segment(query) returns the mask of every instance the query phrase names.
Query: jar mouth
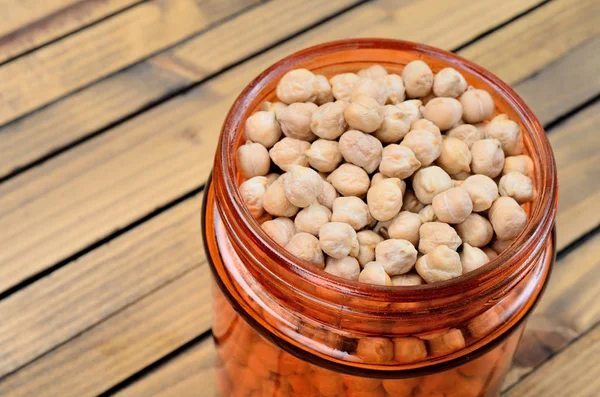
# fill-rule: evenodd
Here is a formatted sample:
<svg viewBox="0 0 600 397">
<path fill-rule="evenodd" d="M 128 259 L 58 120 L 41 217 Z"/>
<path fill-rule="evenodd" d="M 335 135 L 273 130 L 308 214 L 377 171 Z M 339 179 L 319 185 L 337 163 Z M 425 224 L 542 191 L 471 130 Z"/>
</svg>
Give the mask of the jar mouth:
<svg viewBox="0 0 600 397">
<path fill-rule="evenodd" d="M 456 296 L 456 302 L 444 300 L 444 305 L 462 302 L 515 284 L 531 266 L 534 258 L 542 252 L 553 228 L 558 197 L 556 168 L 550 144 L 542 126 L 531 110 L 514 90 L 496 76 L 472 62 L 452 53 L 425 45 L 399 40 L 367 38 L 363 39 L 351 39 L 325 43 L 299 51 L 275 63 L 253 80 L 236 99 L 226 117 L 222 130 L 213 173 L 220 176 L 214 178 L 216 197 L 219 205 L 224 207 L 236 216 L 224 220 L 225 225 L 241 243 L 250 242 L 261 251 L 259 256 L 270 259 L 261 263 L 269 273 L 281 280 L 289 280 L 290 275 L 304 278 L 305 282 L 343 295 L 367 300 L 397 302 L 413 302 Z M 536 199 L 527 205 L 529 218 L 526 228 L 504 252 L 481 268 L 450 280 L 417 286 L 376 286 L 343 279 L 314 268 L 311 264 L 298 260 L 269 237 L 247 210 L 238 188 L 241 178 L 237 170 L 235 153 L 242 140 L 244 121 L 273 90 L 273 83 L 292 68 L 318 66 L 318 59 L 332 54 L 366 49 L 410 53 L 415 58 L 430 58 L 468 74 L 477 81 L 477 88 L 487 89 L 493 96 L 495 101 L 502 101 L 518 120 L 522 130 L 526 147 L 534 162 Z M 374 63 L 378 61 L 366 58 L 361 62 Z M 351 61 L 337 60 L 340 65 Z"/>
</svg>

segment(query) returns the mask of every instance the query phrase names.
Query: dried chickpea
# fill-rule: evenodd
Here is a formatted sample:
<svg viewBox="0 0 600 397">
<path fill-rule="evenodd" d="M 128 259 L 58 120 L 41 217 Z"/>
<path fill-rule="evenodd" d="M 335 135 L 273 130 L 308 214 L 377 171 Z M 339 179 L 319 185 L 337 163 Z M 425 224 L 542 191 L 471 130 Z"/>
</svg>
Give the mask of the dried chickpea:
<svg viewBox="0 0 600 397">
<path fill-rule="evenodd" d="M 278 119 L 283 133 L 286 137 L 297 139 L 310 142 L 314 141 L 318 137 L 312 132 L 310 127 L 313 113 L 318 109 L 317 105 L 311 102 L 305 103 L 292 103 L 280 112 Z"/>
<path fill-rule="evenodd" d="M 339 138 L 339 150 L 346 162 L 350 163 L 363 168 L 368 173 L 372 173 L 378 168 L 382 158 L 382 144 L 378 139 L 370 135 L 357 130 L 348 130 Z"/>
<path fill-rule="evenodd" d="M 316 201 L 323 188 L 323 180 L 316 171 L 310 168 L 297 165 L 291 165 L 283 176 L 284 189 L 286 196 L 291 203 L 298 207 L 307 207 Z"/>
<path fill-rule="evenodd" d="M 319 240 L 311 234 L 302 232 L 294 235 L 285 248 L 289 252 L 296 257 L 302 260 L 307 261 L 322 269 L 324 268 L 324 258 L 323 253 L 320 247 Z"/>
<path fill-rule="evenodd" d="M 367 193 L 370 183 L 368 174 L 361 168 L 355 165 L 346 163 L 342 165 L 335 170 L 327 177 L 327 181 L 333 185 L 339 193 L 345 196 L 353 196 L 362 197 Z"/>
<path fill-rule="evenodd" d="M 265 222 L 260 226 L 268 235 L 280 245 L 285 247 L 296 233 L 294 223 L 290 218 L 284 217 L 279 217 Z"/>
<path fill-rule="evenodd" d="M 378 221 L 373 228 L 373 231 L 379 234 L 385 238 L 386 239 L 390 238 L 389 237 L 389 233 L 388 235 L 387 229 L 391 223 L 391 219 L 390 221 L 386 221 L 384 222 Z"/>
<path fill-rule="evenodd" d="M 495 182 L 488 176 L 478 174 L 470 176 L 465 180 L 463 186 L 468 192 L 473 204 L 473 211 L 480 212 L 489 209 L 494 201 L 499 196 L 498 192 L 498 188 Z"/>
<path fill-rule="evenodd" d="M 501 177 L 498 186 L 500 196 L 505 196 L 513 198 L 517 203 L 522 204 L 533 200 L 534 196 L 534 192 L 532 179 L 525 175 L 519 172 L 511 172 Z"/>
<path fill-rule="evenodd" d="M 455 175 L 461 172 L 470 172 L 471 153 L 466 143 L 456 138 L 450 137 L 444 137 L 442 144 L 442 150 L 436 162 L 436 164 L 446 171 L 450 175 Z"/>
<path fill-rule="evenodd" d="M 415 99 L 407 100 L 397 104 L 395 106 L 403 112 L 405 118 L 409 123 L 411 125 L 418 120 L 421 120 L 423 117 L 421 110 L 423 103 L 421 100 Z"/>
<path fill-rule="evenodd" d="M 412 150 L 422 166 L 427 166 L 432 164 L 440 155 L 442 147 L 442 139 L 436 136 L 433 132 L 426 130 L 420 130 L 412 130 L 405 136 L 400 145 L 410 148 Z"/>
<path fill-rule="evenodd" d="M 476 127 L 470 124 L 463 124 L 449 130 L 446 135 L 450 137 L 459 139 L 465 143 L 470 150 L 475 142 L 484 138 L 484 134 Z"/>
<path fill-rule="evenodd" d="M 431 92 L 433 84 L 433 73 L 427 64 L 420 60 L 416 60 L 407 64 L 402 72 L 402 76 L 407 96 L 410 98 L 417 98 L 426 96 Z"/>
<path fill-rule="evenodd" d="M 402 210 L 411 211 L 409 212 L 417 213 L 422 210 L 425 206 L 425 204 L 421 203 L 417 197 L 414 191 L 408 188 L 405 193 L 403 199 L 403 203 Z"/>
<path fill-rule="evenodd" d="M 462 223 L 468 216 L 472 212 L 473 206 L 471 199 L 467 190 L 463 187 L 454 187 L 452 188 L 440 193 L 433 198 L 432 204 L 436 217 L 442 222 L 452 224 Z"/>
<path fill-rule="evenodd" d="M 506 156 L 520 155 L 523 150 L 523 141 L 519 125 L 515 122 L 509 119 L 508 115 L 504 114 L 500 114 L 491 120 L 486 129 L 486 137 L 490 139 L 498 139 Z"/>
<path fill-rule="evenodd" d="M 391 280 L 389 276 L 386 272 L 383 266 L 377 262 L 370 262 L 365 264 L 359 276 L 358 282 L 376 285 L 388 286 L 392 285 Z"/>
<path fill-rule="evenodd" d="M 500 174 L 504 165 L 504 153 L 501 147 L 501 143 L 496 139 L 481 139 L 483 140 L 476 141 L 471 148 L 472 161 L 471 162 L 471 170 L 477 174 L 482 174 L 492 178 L 494 178 Z"/>
<path fill-rule="evenodd" d="M 499 197 L 494 202 L 490 208 L 488 213 L 489 219 L 499 240 L 510 240 L 515 238 L 524 230 L 527 223 L 527 215 L 526 213 L 515 200 L 509 197 Z"/>
<path fill-rule="evenodd" d="M 299 208 L 291 203 L 287 198 L 284 187 L 283 174 L 277 180 L 267 187 L 265 194 L 263 196 L 263 207 L 265 211 L 274 216 L 283 217 L 292 217 L 298 212 Z"/>
<path fill-rule="evenodd" d="M 419 244 L 418 248 L 419 252 L 426 254 L 430 253 L 437 247 L 441 245 L 447 246 L 451 249 L 456 251 L 463 242 L 457 233 L 452 227 L 445 223 L 439 222 L 428 222 L 421 225 L 419 232 Z"/>
<path fill-rule="evenodd" d="M 387 102 L 388 96 L 388 88 L 383 79 L 360 78 L 352 88 L 351 95 L 351 102 L 355 102 L 363 95 L 371 98 L 378 102 L 379 105 L 383 105 Z"/>
<path fill-rule="evenodd" d="M 413 392 L 418 386 L 419 382 L 419 378 L 409 378 L 405 379 L 386 379 L 382 380 L 382 384 L 387 393 L 389 397 L 409 397 L 413 396 Z"/>
<path fill-rule="evenodd" d="M 375 79 L 380 77 L 384 77 L 389 74 L 388 73 L 384 67 L 378 64 L 374 64 L 366 68 L 359 70 L 357 74 L 362 78 Z"/>
<path fill-rule="evenodd" d="M 331 218 L 331 222 L 341 222 L 346 223 L 353 227 L 356 231 L 360 230 L 370 223 L 372 219 L 368 206 L 364 201 L 357 197 L 349 196 L 351 197 L 339 197 L 334 200 L 333 205 L 333 210 Z"/>
<path fill-rule="evenodd" d="M 353 73 L 343 73 L 334 76 L 329 80 L 332 87 L 332 92 L 334 96 L 338 101 L 342 100 L 343 101 L 350 102 L 351 98 L 352 89 L 357 82 L 361 79 L 357 74 Z"/>
<path fill-rule="evenodd" d="M 411 125 L 410 130 L 426 130 L 432 132 L 435 136 L 441 140 L 442 138 L 441 132 L 439 128 L 429 120 L 428 120 L 424 118 L 420 118 L 422 119 L 415 120 Z"/>
<path fill-rule="evenodd" d="M 379 388 L 381 384 L 381 379 L 361 377 L 355 376 L 344 376 L 344 382 L 348 393 L 348 397 L 358 397 L 362 396 L 371 397 L 371 393 L 375 393 L 376 396 L 378 391 L 374 391 Z"/>
<path fill-rule="evenodd" d="M 414 152 L 408 147 L 395 144 L 391 144 L 383 148 L 381 161 L 379 165 L 379 170 L 383 176 L 403 179 L 408 177 L 418 170 L 421 164 L 417 159 Z"/>
<path fill-rule="evenodd" d="M 408 114 L 396 106 L 392 105 L 385 105 L 382 109 L 383 120 L 379 128 L 372 135 L 383 143 L 397 143 L 409 132 L 412 118 L 410 114 Z"/>
<path fill-rule="evenodd" d="M 317 197 L 318 203 L 332 210 L 334 200 L 339 196 L 338 192 L 332 184 L 326 181 L 323 181 L 323 189 L 321 193 Z"/>
<path fill-rule="evenodd" d="M 311 205 L 301 210 L 295 217 L 294 222 L 296 232 L 305 232 L 317 236 L 320 229 L 323 225 L 330 222 L 331 220 L 332 213 L 330 209 L 322 205 L 317 202 L 313 202 Z"/>
<path fill-rule="evenodd" d="M 391 277 L 393 287 L 394 286 L 414 286 L 421 285 L 425 283 L 423 279 L 417 274 L 406 274 L 398 275 Z"/>
<path fill-rule="evenodd" d="M 459 98 L 463 108 L 463 119 L 466 123 L 473 124 L 478 123 L 491 117 L 494 111 L 494 104 L 493 99 L 487 91 L 479 89 L 475 89 L 474 87 L 469 87 Z"/>
<path fill-rule="evenodd" d="M 421 221 L 421 223 L 432 222 L 437 221 L 437 216 L 436 218 L 435 212 L 432 205 L 430 204 L 421 209 L 418 213 L 418 215 Z"/>
<path fill-rule="evenodd" d="M 493 239 L 493 228 L 488 219 L 476 213 L 472 213 L 461 223 L 454 226 L 463 243 L 475 247 L 484 247 Z"/>
<path fill-rule="evenodd" d="M 353 281 L 357 281 L 361 270 L 359 263 L 354 257 L 347 256 L 339 259 L 333 258 L 327 258 L 326 265 L 324 271 L 330 274 L 346 279 Z"/>
<path fill-rule="evenodd" d="M 434 98 L 427 103 L 422 110 L 423 117 L 429 120 L 441 130 L 447 130 L 456 125 L 461 120 L 462 114 L 462 105 L 457 99 L 443 97 L 441 98 Z"/>
<path fill-rule="evenodd" d="M 491 261 L 494 260 L 497 256 L 498 258 L 498 253 L 491 248 L 489 247 L 484 247 L 482 249 L 488 257 L 490 262 Z"/>
<path fill-rule="evenodd" d="M 376 262 L 382 265 L 388 275 L 393 276 L 406 273 L 412 269 L 417 259 L 417 251 L 415 248 L 409 241 L 400 239 L 390 239 L 380 242 L 375 248 Z"/>
<path fill-rule="evenodd" d="M 467 87 L 467 82 L 460 72 L 453 68 L 448 67 L 439 71 L 434 78 L 433 87 L 433 93 L 439 97 L 449 97 L 456 98 L 466 91 Z"/>
<path fill-rule="evenodd" d="M 321 75 L 316 75 L 315 78 L 314 88 L 316 92 L 315 104 L 320 105 L 334 101 L 334 98 L 332 92 L 332 88 L 328 80 L 325 76 Z"/>
<path fill-rule="evenodd" d="M 381 181 L 389 177 L 384 176 L 381 172 L 378 172 L 373 175 L 371 179 L 371 186 L 372 186 Z"/>
<path fill-rule="evenodd" d="M 240 186 L 240 193 L 249 211 L 254 218 L 259 218 L 264 212 L 262 201 L 267 187 L 267 178 L 262 176 L 257 176 L 244 181 Z"/>
<path fill-rule="evenodd" d="M 311 167 L 321 172 L 331 172 L 336 169 L 343 159 L 340 151 L 338 142 L 324 139 L 318 139 L 312 143 L 309 150 L 305 152 L 305 154 Z"/>
<path fill-rule="evenodd" d="M 368 133 L 373 132 L 379 128 L 383 120 L 382 107 L 375 99 L 365 95 L 359 95 L 348 105 L 344 111 L 344 116 L 348 125 L 352 128 Z"/>
<path fill-rule="evenodd" d="M 276 118 L 276 120 L 281 111 L 287 107 L 287 105 L 282 102 L 273 102 L 265 101 L 261 106 L 261 110 L 274 113 Z"/>
<path fill-rule="evenodd" d="M 459 254 L 445 245 L 439 245 L 431 251 L 417 260 L 415 267 L 419 275 L 428 283 L 443 281 L 458 277 L 462 274 L 462 268 Z"/>
<path fill-rule="evenodd" d="M 383 241 L 383 237 L 371 230 L 365 230 L 357 232 L 357 238 L 359 245 L 359 252 L 357 258 L 361 266 L 363 266 L 370 262 L 375 261 L 375 248 L 379 243 Z"/>
<path fill-rule="evenodd" d="M 407 211 L 402 211 L 393 218 L 387 229 L 388 234 L 390 238 L 407 240 L 416 247 L 419 241 L 419 230 L 422 224 L 420 215 Z"/>
<path fill-rule="evenodd" d="M 412 337 L 393 338 L 394 350 L 394 360 L 402 364 L 406 364 L 410 363 L 423 361 L 427 356 L 427 351 L 424 340 Z M 423 280 L 417 275 L 410 275 L 417 277 L 421 281 Z M 413 285 L 420 285 L 418 284 L 410 284 Z"/>
<path fill-rule="evenodd" d="M 268 151 L 262 144 L 247 141 L 244 145 L 240 146 L 237 151 L 237 160 L 240 170 L 245 177 L 250 178 L 257 176 L 264 176 L 268 174 L 271 164 Z"/>
<path fill-rule="evenodd" d="M 266 174 L 267 184 L 266 186 L 270 186 L 278 177 L 279 179 L 280 174 L 276 173 L 271 173 L 267 175 Z"/>
<path fill-rule="evenodd" d="M 285 137 L 274 145 L 269 151 L 269 155 L 274 164 L 276 165 L 284 171 L 287 171 L 291 165 L 298 165 L 307 167 L 309 164 L 308 159 L 305 154 L 311 147 L 311 144 L 308 142 L 292 138 Z"/>
<path fill-rule="evenodd" d="M 390 361 L 394 358 L 394 347 L 392 342 L 390 339 L 377 337 L 363 337 L 358 340 L 358 343 L 356 349 L 356 355 L 365 362 L 372 363 L 380 363 Z"/>
<path fill-rule="evenodd" d="M 533 179 L 533 172 L 534 168 L 532 159 L 526 155 L 519 155 L 517 156 L 511 156 L 505 158 L 504 166 L 502 171 L 502 175 L 505 175 L 511 172 L 519 172 Z"/>
<path fill-rule="evenodd" d="M 402 200 L 403 196 L 401 188 L 402 181 L 397 178 L 387 178 L 368 189 L 367 200 L 368 208 L 372 216 L 379 221 L 386 221 L 390 220 L 398 214 L 402 206 Z"/>
<path fill-rule="evenodd" d="M 499 255 L 500 254 L 510 246 L 514 241 L 514 239 L 506 240 L 502 240 L 494 239 L 491 244 L 491 248 Z"/>
<path fill-rule="evenodd" d="M 347 256 L 356 257 L 358 254 L 359 246 L 355 230 L 349 224 L 338 222 L 331 222 L 322 226 L 319 232 L 319 239 L 321 248 L 329 257 L 340 259 Z"/>
<path fill-rule="evenodd" d="M 382 78 L 387 87 L 388 93 L 388 98 L 387 102 L 395 105 L 401 103 L 405 98 L 405 89 L 402 77 L 396 74 L 388 74 Z"/>
<path fill-rule="evenodd" d="M 284 103 L 289 104 L 299 102 L 312 102 L 316 99 L 315 84 L 316 77 L 312 72 L 306 69 L 294 69 L 286 73 L 279 81 L 276 88 L 276 95 Z"/>
<path fill-rule="evenodd" d="M 249 140 L 261 144 L 267 148 L 271 148 L 281 137 L 281 129 L 278 121 L 276 120 L 274 112 L 262 111 L 257 111 L 246 120 L 244 128 L 245 137 Z"/>
<path fill-rule="evenodd" d="M 313 113 L 310 124 L 310 128 L 313 133 L 320 138 L 332 140 L 339 138 L 347 129 L 347 124 L 343 114 L 345 110 L 350 103 L 339 99 L 338 101 L 326 103 L 317 108 Z"/>
<path fill-rule="evenodd" d="M 452 188 L 453 186 L 451 177 L 441 168 L 437 166 L 429 166 L 431 167 L 422 168 L 415 173 L 412 184 L 415 194 L 420 202 L 426 204 L 432 204 L 434 197 L 443 192 Z"/>
<path fill-rule="evenodd" d="M 466 344 L 462 332 L 458 329 L 450 329 L 437 337 L 428 340 L 429 348 L 430 353 L 435 356 L 445 355 L 464 348 Z"/>
<path fill-rule="evenodd" d="M 489 262 L 489 259 L 485 252 L 479 248 L 473 247 L 467 243 L 464 243 L 462 252 L 460 253 L 460 257 L 461 261 L 463 274 L 470 272 L 477 269 L 482 266 Z"/>
</svg>

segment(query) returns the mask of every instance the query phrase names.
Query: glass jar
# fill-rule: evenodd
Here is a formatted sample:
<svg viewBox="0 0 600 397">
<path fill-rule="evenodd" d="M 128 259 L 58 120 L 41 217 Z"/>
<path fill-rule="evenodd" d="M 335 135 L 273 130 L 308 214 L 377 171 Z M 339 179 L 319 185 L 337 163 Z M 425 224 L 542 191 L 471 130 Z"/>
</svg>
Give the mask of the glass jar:
<svg viewBox="0 0 600 397">
<path fill-rule="evenodd" d="M 451 53 L 419 44 L 384 39 L 353 39 L 319 45 L 294 54 L 273 65 L 251 82 L 234 103 L 224 123 L 211 180 L 207 185 L 202 220 L 206 253 L 214 275 L 213 298 L 214 322 L 213 333 L 217 348 L 217 381 L 221 395 L 263 397 L 288 396 L 497 397 L 528 316 L 546 284 L 555 253 L 553 229 L 557 206 L 556 168 L 550 146 L 543 129 L 531 111 L 510 87 L 482 68 Z M 237 186 L 243 181 L 235 162 L 236 148 L 243 143 L 243 125 L 246 118 L 258 109 L 263 102 L 274 100 L 277 81 L 289 69 L 306 68 L 329 77 L 340 72 L 354 72 L 373 63 L 381 63 L 389 72 L 400 74 L 404 64 L 422 58 L 435 72 L 450 65 L 462 73 L 470 85 L 488 90 L 494 98 L 497 113 L 505 113 L 519 123 L 524 135 L 526 152 L 533 158 L 536 199 L 524 206 L 530 218 L 527 228 L 502 254 L 480 269 L 449 281 L 413 287 L 381 287 L 343 280 L 300 262 L 271 240 L 245 208 Z"/>
</svg>

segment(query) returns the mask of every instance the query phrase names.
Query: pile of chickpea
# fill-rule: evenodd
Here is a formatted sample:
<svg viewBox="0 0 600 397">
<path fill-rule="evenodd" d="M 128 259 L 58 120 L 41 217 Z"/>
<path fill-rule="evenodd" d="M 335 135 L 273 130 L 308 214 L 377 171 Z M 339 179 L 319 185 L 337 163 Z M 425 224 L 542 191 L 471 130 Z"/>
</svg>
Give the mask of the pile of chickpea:
<svg viewBox="0 0 600 397">
<path fill-rule="evenodd" d="M 523 138 L 519 125 L 505 114 L 494 115 L 493 97 L 485 90 L 468 87 L 465 78 L 454 68 L 444 68 L 435 75 L 425 62 L 417 60 L 405 65 L 401 75 L 388 73 L 381 65 L 375 64 L 356 73 L 341 73 L 329 79 L 305 69 L 291 70 L 282 77 L 275 91 L 280 102 L 267 102 L 246 120 L 244 128 L 246 143 L 239 147 L 237 157 L 239 170 L 247 179 L 240 185 L 240 192 L 250 212 L 260 223 L 264 231 L 294 256 L 336 276 L 369 284 L 407 286 L 448 280 L 479 268 L 500 254 L 525 228 L 528 218 L 522 205 L 534 198 L 533 161 L 523 153 Z"/>
</svg>

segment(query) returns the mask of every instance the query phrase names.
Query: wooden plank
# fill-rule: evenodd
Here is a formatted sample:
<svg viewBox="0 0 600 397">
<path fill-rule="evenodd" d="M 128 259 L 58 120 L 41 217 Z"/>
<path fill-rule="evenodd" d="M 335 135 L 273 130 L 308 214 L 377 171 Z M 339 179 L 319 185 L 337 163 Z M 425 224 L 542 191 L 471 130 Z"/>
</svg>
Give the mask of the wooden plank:
<svg viewBox="0 0 600 397">
<path fill-rule="evenodd" d="M 352 0 L 332 2 L 291 0 L 271 2 L 260 6 L 204 33 L 186 43 L 149 59 L 58 101 L 0 129 L 0 178 L 25 165 L 134 113 L 172 93 L 190 86 L 235 63 L 356 2 Z M 319 29 L 320 36 L 312 36 L 303 43 L 299 41 L 280 56 L 309 44 L 356 35 L 390 37 L 424 42 L 446 48 L 454 48 L 540 2 L 542 0 L 511 0 L 498 3 L 489 0 L 475 3 L 457 0 L 440 3 L 433 0 L 422 1 L 413 4 L 411 0 L 381 0 L 361 6 L 347 15 L 335 19 L 335 23 L 326 24 L 327 29 Z M 421 23 L 437 29 L 421 29 Z M 265 64 L 274 62 L 277 58 L 273 55 Z M 420 15 L 419 19 L 409 17 L 416 14 Z M 462 17 L 460 25 L 454 22 Z M 369 21 L 358 25 L 356 21 Z"/>
<path fill-rule="evenodd" d="M 101 19 L 116 13 L 141 1 L 142 0 L 105 0 L 37 1 L 33 7 L 30 1 L 11 0 L 6 4 L 0 4 L 0 14 L 4 17 L 6 13 L 11 14 L 22 14 L 31 22 L 3 36 L 0 32 L 0 63 L 3 63 L 18 55 L 34 49 L 91 24 Z M 39 17 L 39 11 L 45 11 L 45 15 L 33 21 L 32 11 Z M 0 27 L 0 31 L 9 31 L 3 21 L 3 26 Z M 63 7 L 55 10 L 56 6 Z M 11 22 L 14 26 L 15 19 Z M 28 5 L 26 9 L 21 8 Z"/>
<path fill-rule="evenodd" d="M 49 0 L 41 2 L 37 0 L 2 0 L 0 3 L 0 13 L 2 16 L 2 23 L 0 26 L 0 37 L 1 37 L 23 28 L 30 24 L 52 15 L 67 7 L 74 5 L 83 0 Z"/>
<path fill-rule="evenodd" d="M 0 87 L 0 125 L 22 116 L 35 109 L 141 60 L 146 57 L 194 34 L 225 17 L 256 3 L 259 0 L 209 0 L 202 2 L 191 0 L 166 1 L 152 0 L 110 18 L 105 21 L 8 63 L 0 67 L 0 79 L 3 83 Z"/>
<path fill-rule="evenodd" d="M 508 392 L 505 396 L 512 397 L 534 397 L 559 395 L 573 397 L 596 397 L 600 388 L 600 325 L 598 325 L 558 355 L 554 357 L 523 381 Z"/>
</svg>

